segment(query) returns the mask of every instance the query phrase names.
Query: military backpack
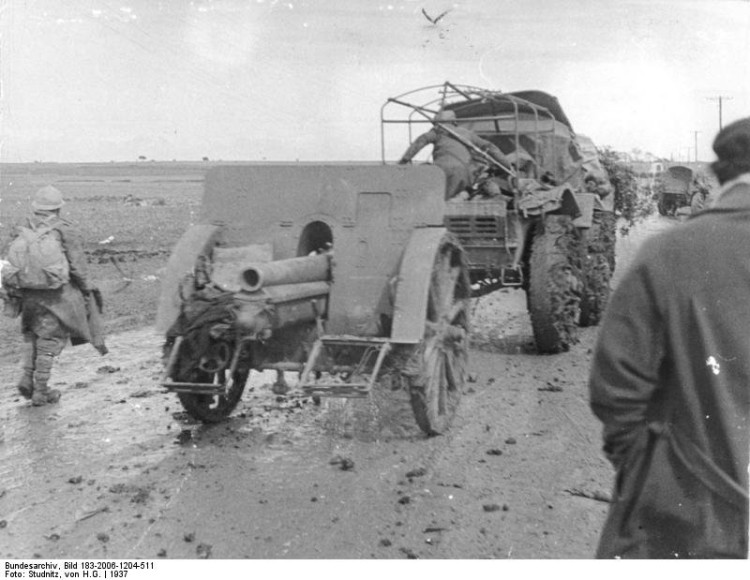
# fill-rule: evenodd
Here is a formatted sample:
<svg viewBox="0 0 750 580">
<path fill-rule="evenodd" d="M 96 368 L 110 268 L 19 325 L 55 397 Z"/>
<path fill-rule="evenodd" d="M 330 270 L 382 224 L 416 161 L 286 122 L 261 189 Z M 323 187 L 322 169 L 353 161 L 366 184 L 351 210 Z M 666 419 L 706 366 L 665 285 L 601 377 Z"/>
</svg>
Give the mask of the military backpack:
<svg viewBox="0 0 750 580">
<path fill-rule="evenodd" d="M 3 282 L 11 286 L 27 289 L 57 289 L 69 282 L 69 263 L 62 244 L 61 233 L 56 229 L 55 224 L 45 223 L 36 226 L 30 223 L 26 226 L 19 226 L 17 236 L 9 245 L 7 260 L 11 265 L 4 267 Z"/>
</svg>

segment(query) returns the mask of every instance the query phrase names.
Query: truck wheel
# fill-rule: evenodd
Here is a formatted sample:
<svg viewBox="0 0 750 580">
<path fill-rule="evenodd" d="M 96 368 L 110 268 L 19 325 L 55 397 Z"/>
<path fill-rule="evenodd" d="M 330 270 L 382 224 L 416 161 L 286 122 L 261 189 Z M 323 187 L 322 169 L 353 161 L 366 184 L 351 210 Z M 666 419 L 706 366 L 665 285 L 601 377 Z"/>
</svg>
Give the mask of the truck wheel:
<svg viewBox="0 0 750 580">
<path fill-rule="evenodd" d="M 530 270 L 530 287 L 529 298 L 531 322 L 538 353 L 556 353 L 567 351 L 571 344 L 578 342 L 577 331 L 581 296 L 580 291 L 580 246 L 570 216 L 546 216 L 542 229 L 536 235 L 533 241 Z"/>
<path fill-rule="evenodd" d="M 610 293 L 610 281 L 611 277 L 609 265 L 606 257 L 601 254 L 593 254 L 588 256 L 584 267 L 585 287 L 580 306 L 580 325 L 584 327 L 595 326 L 600 322 L 608 301 Z"/>
<path fill-rule="evenodd" d="M 447 429 L 457 408 L 464 387 L 468 353 L 468 335 L 469 301 L 471 291 L 464 251 L 451 239 L 447 237 L 441 240 L 434 262 L 429 290 L 424 336 L 421 342 L 414 347 L 402 370 L 409 386 L 412 409 L 418 426 L 429 436 L 438 435 Z"/>
<path fill-rule="evenodd" d="M 592 224 L 586 235 L 587 253 L 583 268 L 584 278 L 584 290 L 581 300 L 580 326 L 596 326 L 600 321 L 609 298 L 610 292 L 610 282 L 614 266 L 615 232 L 614 215 L 610 212 L 601 212 L 595 211 Z"/>
<path fill-rule="evenodd" d="M 226 395 L 215 395 L 184 393 L 178 393 L 179 400 L 186 412 L 192 417 L 205 423 L 219 423 L 228 417 L 236 407 L 242 396 L 250 370 L 238 370 L 234 372 L 233 383 Z M 229 372 L 227 368 L 214 373 L 206 372 L 196 366 L 200 355 L 193 353 L 188 342 L 183 342 L 172 378 L 175 382 L 220 383 L 225 381 Z"/>
</svg>

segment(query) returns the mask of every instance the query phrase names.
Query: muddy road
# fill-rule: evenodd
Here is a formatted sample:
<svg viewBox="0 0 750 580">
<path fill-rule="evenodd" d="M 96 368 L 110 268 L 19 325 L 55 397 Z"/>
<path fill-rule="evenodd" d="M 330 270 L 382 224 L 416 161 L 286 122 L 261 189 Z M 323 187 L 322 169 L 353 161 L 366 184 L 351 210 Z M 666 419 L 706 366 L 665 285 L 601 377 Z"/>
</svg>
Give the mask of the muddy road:
<svg viewBox="0 0 750 580">
<path fill-rule="evenodd" d="M 583 330 L 581 342 L 564 355 L 542 356 L 533 353 L 530 325 L 520 290 L 483 297 L 475 306 L 475 346 L 471 353 L 469 382 L 450 433 L 426 440 L 415 427 L 406 398 L 400 393 L 379 393 L 368 401 L 325 400 L 319 406 L 303 396 L 278 397 L 271 392 L 272 375 L 254 374 L 236 411 L 227 422 L 210 427 L 191 422 L 175 397 L 159 388 L 161 338 L 149 327 L 109 337 L 110 354 L 103 358 L 88 346 L 67 349 L 59 359 L 52 383 L 64 393 L 60 404 L 35 409 L 14 392 L 15 360 L 2 360 L 0 372 L 4 387 L 0 393 L 0 558 L 591 558 L 606 511 L 613 472 L 600 451 L 600 427 L 588 409 L 586 379 L 597 328 Z M 674 223 L 655 217 L 618 244 L 618 269 L 622 270 L 643 238 Z"/>
</svg>

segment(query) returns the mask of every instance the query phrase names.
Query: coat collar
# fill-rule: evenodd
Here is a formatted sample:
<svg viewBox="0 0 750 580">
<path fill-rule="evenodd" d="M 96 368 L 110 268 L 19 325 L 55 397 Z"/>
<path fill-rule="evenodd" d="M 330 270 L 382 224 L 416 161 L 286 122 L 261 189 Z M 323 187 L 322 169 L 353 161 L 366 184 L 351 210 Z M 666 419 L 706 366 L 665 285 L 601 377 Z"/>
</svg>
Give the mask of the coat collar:
<svg viewBox="0 0 750 580">
<path fill-rule="evenodd" d="M 720 189 L 712 205 L 714 208 L 743 209 L 750 208 L 750 173 L 744 173 L 738 177 L 724 184 Z"/>
</svg>

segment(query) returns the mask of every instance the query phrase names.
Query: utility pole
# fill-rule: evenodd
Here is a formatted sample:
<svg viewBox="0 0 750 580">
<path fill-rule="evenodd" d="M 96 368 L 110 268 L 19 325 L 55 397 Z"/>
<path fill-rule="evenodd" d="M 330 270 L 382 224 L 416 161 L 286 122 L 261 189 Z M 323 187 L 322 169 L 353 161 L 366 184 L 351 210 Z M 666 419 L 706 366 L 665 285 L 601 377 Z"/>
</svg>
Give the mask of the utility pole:
<svg viewBox="0 0 750 580">
<path fill-rule="evenodd" d="M 723 127 L 722 116 L 722 106 L 723 100 L 730 100 L 733 98 L 728 96 L 719 95 L 715 97 L 707 97 L 707 100 L 718 101 L 719 121 L 719 127 L 720 131 Z"/>
</svg>

